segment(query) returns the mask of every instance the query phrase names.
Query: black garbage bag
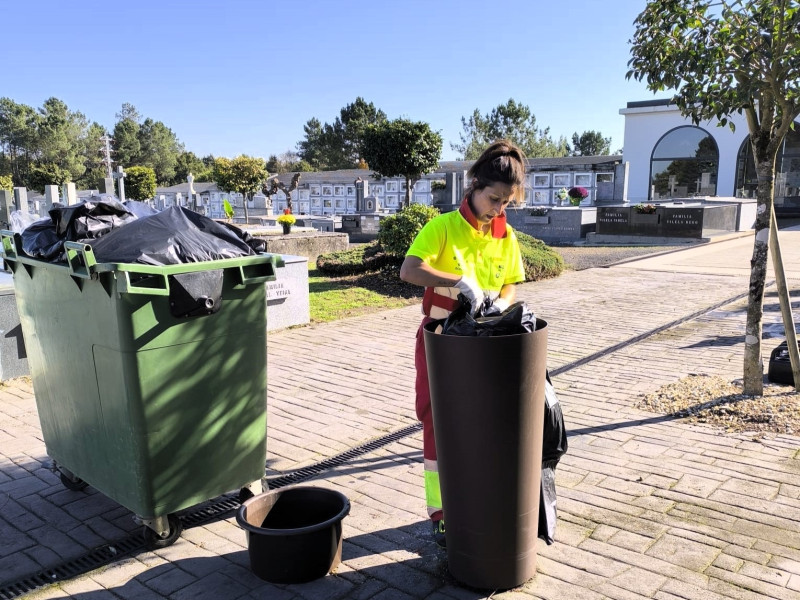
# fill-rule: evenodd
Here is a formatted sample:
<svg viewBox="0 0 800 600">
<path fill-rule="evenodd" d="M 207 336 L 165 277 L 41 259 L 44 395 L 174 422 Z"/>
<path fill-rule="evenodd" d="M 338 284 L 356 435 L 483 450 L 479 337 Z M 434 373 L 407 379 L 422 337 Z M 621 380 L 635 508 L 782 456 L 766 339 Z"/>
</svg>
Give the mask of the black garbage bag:
<svg viewBox="0 0 800 600">
<path fill-rule="evenodd" d="M 236 235 L 252 249 L 257 253 L 261 253 L 266 252 L 266 241 L 262 239 L 253 237 L 251 234 L 232 224 L 224 222 L 220 223 L 220 224 L 227 228 Z"/>
<path fill-rule="evenodd" d="M 557 502 L 555 480 L 555 469 L 561 457 L 567 452 L 568 446 L 567 436 L 561 406 L 550 378 L 549 373 L 546 373 L 545 392 L 545 412 L 543 432 L 542 465 L 539 514 L 538 537 L 549 545 L 554 543 L 557 515 Z"/>
<path fill-rule="evenodd" d="M 484 301 L 474 316 L 470 314 L 470 303 L 459 293 L 459 304 L 443 322 L 441 333 L 447 335 L 472 336 L 484 336 L 511 335 L 535 331 L 536 315 L 529 310 L 524 302 L 516 302 L 499 314 L 492 307 L 491 300 Z"/>
<path fill-rule="evenodd" d="M 126 200 L 123 204 L 126 210 L 135 215 L 136 217 L 141 218 L 147 217 L 160 212 L 147 203 L 134 200 Z"/>
<path fill-rule="evenodd" d="M 173 206 L 156 214 L 132 221 L 123 228 L 117 229 L 95 240 L 86 240 L 92 246 L 97 262 L 139 263 L 159 266 L 164 265 L 207 261 L 253 255 L 257 254 L 246 242 L 229 227 L 185 208 Z"/>
<path fill-rule="evenodd" d="M 57 229 L 55 223 L 48 217 L 36 221 L 22 230 L 20 234 L 23 252 L 28 256 L 50 262 L 58 258 L 63 250 L 63 243 L 64 239 L 58 235 Z"/>
<path fill-rule="evenodd" d="M 75 241 L 98 238 L 136 219 L 136 215 L 129 211 L 118 199 L 110 195 L 98 196 L 94 195 L 77 204 L 68 206 L 55 206 L 49 210 L 50 217 L 55 225 L 57 233 L 64 241 Z"/>
<path fill-rule="evenodd" d="M 22 230 L 21 235 L 23 251 L 29 256 L 51 262 L 63 262 L 65 258 L 63 248 L 63 241 L 81 241 L 98 238 L 136 219 L 135 215 L 127 211 L 123 204 L 110 195 L 104 196 L 92 196 L 78 204 L 67 206 L 56 202 L 48 213 L 49 216 L 35 222 Z"/>
</svg>

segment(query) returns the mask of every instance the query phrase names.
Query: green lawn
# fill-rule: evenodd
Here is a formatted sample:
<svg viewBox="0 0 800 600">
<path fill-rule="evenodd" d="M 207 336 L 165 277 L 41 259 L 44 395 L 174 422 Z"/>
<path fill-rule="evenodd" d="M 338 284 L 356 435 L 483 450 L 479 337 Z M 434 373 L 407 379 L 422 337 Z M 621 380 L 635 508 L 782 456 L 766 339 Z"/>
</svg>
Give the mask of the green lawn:
<svg viewBox="0 0 800 600">
<path fill-rule="evenodd" d="M 396 308 L 420 302 L 420 298 L 405 298 L 363 287 L 363 280 L 359 281 L 360 277 L 342 277 L 334 278 L 323 276 L 317 269 L 309 269 L 309 290 L 310 318 L 312 323 L 328 322 L 347 317 L 370 313 L 391 308 Z"/>
</svg>

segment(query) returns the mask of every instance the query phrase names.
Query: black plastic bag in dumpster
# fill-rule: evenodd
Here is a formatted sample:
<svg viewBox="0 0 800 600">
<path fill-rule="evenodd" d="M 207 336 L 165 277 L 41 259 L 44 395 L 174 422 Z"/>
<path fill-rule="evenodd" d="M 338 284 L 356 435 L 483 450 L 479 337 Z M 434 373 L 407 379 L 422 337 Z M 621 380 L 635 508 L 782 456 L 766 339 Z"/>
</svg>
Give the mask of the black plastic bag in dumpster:
<svg viewBox="0 0 800 600">
<path fill-rule="evenodd" d="M 234 225 L 223 222 L 221 224 L 230 230 L 249 246 L 253 250 L 257 253 L 261 253 L 266 252 L 266 241 L 262 239 L 253 237 L 251 234 Z"/>
<path fill-rule="evenodd" d="M 63 250 L 63 243 L 64 239 L 58 235 L 56 226 L 48 216 L 37 221 L 24 228 L 20 234 L 23 252 L 28 256 L 46 261 L 50 261 L 57 258 Z"/>
<path fill-rule="evenodd" d="M 111 195 L 95 196 L 94 195 L 77 204 L 68 206 L 55 206 L 49 212 L 50 217 L 55 224 L 57 233 L 63 240 L 74 241 L 98 238 L 127 223 L 136 219 L 135 215 L 127 209 L 118 199 Z"/>
<path fill-rule="evenodd" d="M 207 261 L 253 255 L 255 251 L 238 235 L 231 228 L 182 207 L 173 206 L 154 215 L 136 220 L 96 240 L 88 240 L 98 262 L 142 263 L 159 266 L 164 265 Z"/>
<path fill-rule="evenodd" d="M 54 204 L 46 217 L 28 226 L 20 233 L 23 251 L 29 256 L 51 262 L 63 260 L 63 241 L 80 241 L 99 237 L 135 219 L 135 215 L 127 211 L 123 205 L 111 195 L 106 196 L 93 196 L 80 203 L 70 206 L 66 206 L 59 203 Z"/>
<path fill-rule="evenodd" d="M 492 310 L 491 301 L 487 300 L 479 308 L 474 317 L 470 314 L 469 303 L 460 293 L 459 297 L 460 303 L 444 321 L 441 333 L 446 335 L 473 336 L 511 335 L 535 331 L 536 318 L 534 313 L 530 312 L 524 302 L 518 302 L 511 305 L 501 313 L 496 313 L 496 309 Z"/>
<path fill-rule="evenodd" d="M 549 545 L 554 543 L 555 531 L 557 519 L 557 502 L 555 482 L 555 469 L 561 457 L 567 452 L 568 446 L 567 436 L 560 404 L 548 372 L 545 384 L 545 412 L 543 432 L 542 467 L 539 515 L 538 537 Z"/>
<path fill-rule="evenodd" d="M 159 211 L 152 207 L 147 203 L 133 200 L 126 200 L 123 204 L 126 209 L 137 217 L 142 218 L 157 214 Z"/>
</svg>

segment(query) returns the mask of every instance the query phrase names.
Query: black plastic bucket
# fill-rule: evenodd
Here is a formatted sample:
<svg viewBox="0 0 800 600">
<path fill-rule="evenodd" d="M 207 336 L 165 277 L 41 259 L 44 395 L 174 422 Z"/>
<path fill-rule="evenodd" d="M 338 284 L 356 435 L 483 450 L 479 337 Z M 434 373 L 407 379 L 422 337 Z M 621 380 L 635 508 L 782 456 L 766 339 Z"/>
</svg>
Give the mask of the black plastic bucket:
<svg viewBox="0 0 800 600">
<path fill-rule="evenodd" d="M 302 583 L 323 577 L 338 565 L 341 560 L 342 540 L 342 521 L 350 512 L 350 502 L 342 493 L 332 490 L 308 486 L 298 486 L 267 492 L 248 499 L 239 508 L 236 515 L 237 523 L 246 531 L 251 570 L 260 578 L 273 583 Z"/>
<path fill-rule="evenodd" d="M 547 323 L 538 318 L 535 332 L 504 336 L 464 337 L 436 333 L 439 322 L 434 321 L 425 326 L 424 333 L 447 543 L 448 569 L 456 579 L 473 587 L 485 589 L 507 589 L 520 585 L 535 575 L 540 494 L 547 349 Z"/>
</svg>

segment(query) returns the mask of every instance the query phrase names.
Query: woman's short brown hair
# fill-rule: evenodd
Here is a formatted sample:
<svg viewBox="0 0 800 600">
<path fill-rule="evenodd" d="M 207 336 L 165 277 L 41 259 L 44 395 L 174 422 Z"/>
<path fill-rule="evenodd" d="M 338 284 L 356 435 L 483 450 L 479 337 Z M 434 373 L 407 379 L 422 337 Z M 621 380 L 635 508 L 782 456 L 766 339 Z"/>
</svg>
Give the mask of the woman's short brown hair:
<svg viewBox="0 0 800 600">
<path fill-rule="evenodd" d="M 469 170 L 467 174 L 471 181 L 469 192 L 478 191 L 490 185 L 500 182 L 511 186 L 517 193 L 521 191 L 526 181 L 526 169 L 524 152 L 509 140 L 503 139 L 494 142 L 482 153 Z"/>
</svg>

